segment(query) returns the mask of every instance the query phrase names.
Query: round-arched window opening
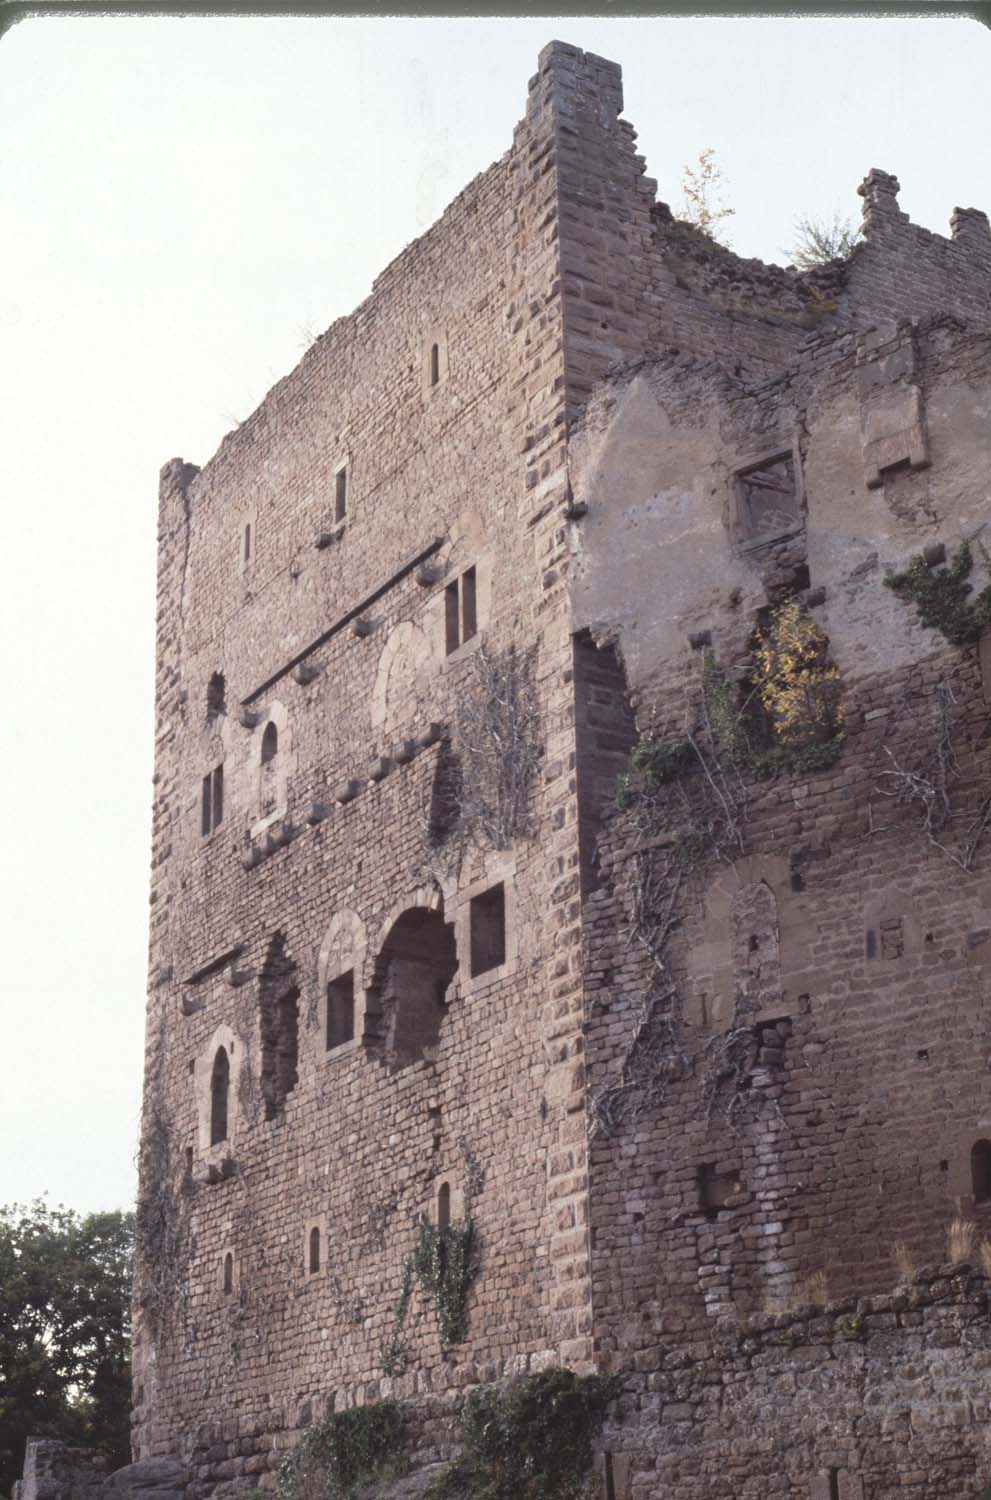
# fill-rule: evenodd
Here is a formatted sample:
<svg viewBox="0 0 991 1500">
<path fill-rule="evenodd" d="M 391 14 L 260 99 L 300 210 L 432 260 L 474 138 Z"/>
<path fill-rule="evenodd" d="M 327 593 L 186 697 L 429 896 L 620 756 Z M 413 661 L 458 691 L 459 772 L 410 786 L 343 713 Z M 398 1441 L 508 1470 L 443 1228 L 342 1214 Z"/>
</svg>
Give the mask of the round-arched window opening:
<svg viewBox="0 0 991 1500">
<path fill-rule="evenodd" d="M 975 1204 L 987 1203 L 991 1202 L 991 1141 L 985 1138 L 975 1142 L 971 1150 L 971 1168 L 973 1197 Z"/>
<path fill-rule="evenodd" d="M 220 1047 L 215 1056 L 211 1078 L 211 1120 L 210 1145 L 214 1146 L 226 1140 L 228 1135 L 228 1111 L 230 1068 L 228 1055 L 225 1047 Z"/>
<path fill-rule="evenodd" d="M 225 1295 L 230 1295 L 233 1291 L 233 1259 L 232 1255 L 229 1251 L 225 1256 L 224 1262 L 223 1281 L 223 1288 Z"/>
<path fill-rule="evenodd" d="M 262 766 L 271 765 L 278 752 L 278 731 L 275 723 L 270 721 L 266 726 L 262 736 L 261 751 L 261 762 Z"/>
<path fill-rule="evenodd" d="M 312 1274 L 320 1271 L 320 1232 L 319 1228 L 315 1227 L 311 1229 L 309 1240 L 309 1272 Z"/>
<path fill-rule="evenodd" d="M 393 924 L 377 959 L 372 998 L 374 1007 L 380 1007 L 385 1017 L 386 1053 L 393 1071 L 429 1057 L 438 1044 L 442 1022 L 447 1010 L 447 988 L 457 972 L 458 960 L 452 926 L 444 921 L 443 911 L 419 907 L 407 909 Z"/>
</svg>

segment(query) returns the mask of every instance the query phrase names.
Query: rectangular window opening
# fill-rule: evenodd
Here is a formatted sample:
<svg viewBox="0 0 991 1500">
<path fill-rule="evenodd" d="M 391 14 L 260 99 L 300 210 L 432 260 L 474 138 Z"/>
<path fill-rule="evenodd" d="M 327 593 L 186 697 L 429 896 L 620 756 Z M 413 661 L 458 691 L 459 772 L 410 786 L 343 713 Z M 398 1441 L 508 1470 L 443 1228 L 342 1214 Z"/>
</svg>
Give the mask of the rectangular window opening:
<svg viewBox="0 0 991 1500">
<path fill-rule="evenodd" d="M 345 518 L 347 509 L 348 487 L 348 470 L 346 466 L 337 471 L 335 478 L 335 519 L 338 523 Z"/>
<path fill-rule="evenodd" d="M 460 646 L 459 597 L 458 584 L 456 580 L 445 588 L 445 620 L 446 654 L 450 655 Z"/>
<path fill-rule="evenodd" d="M 463 643 L 475 636 L 477 628 L 476 587 L 476 569 L 472 566 L 463 575 L 461 581 L 461 637 Z"/>
<path fill-rule="evenodd" d="M 439 345 L 433 342 L 430 352 L 430 382 L 431 386 L 435 386 L 439 383 L 440 375 L 439 352 Z"/>
<path fill-rule="evenodd" d="M 788 453 L 773 456 L 736 475 L 738 541 L 745 547 L 764 545 L 777 537 L 785 536 L 799 530 L 802 524 L 802 501 L 794 456 Z"/>
<path fill-rule="evenodd" d="M 326 1046 L 328 1051 L 354 1040 L 355 1007 L 354 970 L 350 970 L 327 984 L 327 1005 Z"/>
<path fill-rule="evenodd" d="M 472 899 L 470 903 L 470 973 L 473 978 L 500 966 L 505 962 L 506 953 L 505 930 L 505 898 L 504 885 L 500 884 Z"/>
<path fill-rule="evenodd" d="M 201 836 L 205 837 L 218 827 L 223 818 L 223 766 L 221 765 L 205 775 L 202 780 L 201 805 Z"/>
<path fill-rule="evenodd" d="M 244 550 L 243 554 L 245 563 L 249 563 L 251 556 L 251 526 L 249 522 L 244 528 Z"/>
</svg>

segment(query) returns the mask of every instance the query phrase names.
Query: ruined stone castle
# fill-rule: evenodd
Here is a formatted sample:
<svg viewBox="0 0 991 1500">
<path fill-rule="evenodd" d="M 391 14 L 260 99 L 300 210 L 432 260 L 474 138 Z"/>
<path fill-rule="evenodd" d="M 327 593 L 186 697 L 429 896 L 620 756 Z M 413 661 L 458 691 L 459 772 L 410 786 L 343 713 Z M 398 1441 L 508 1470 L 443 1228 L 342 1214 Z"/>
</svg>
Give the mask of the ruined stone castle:
<svg viewBox="0 0 991 1500">
<path fill-rule="evenodd" d="M 510 149 L 378 277 L 366 302 L 330 328 L 203 467 L 175 459 L 161 471 L 154 842 L 134 1373 L 136 1455 L 177 1455 L 199 1494 L 271 1487 L 280 1458 L 324 1413 L 389 1396 L 403 1405 L 424 1462 L 449 1452 L 465 1391 L 548 1366 L 617 1373 L 624 1387 L 599 1438 L 594 1479 L 604 1500 L 892 1500 L 977 1497 L 991 1472 L 991 1289 L 979 1252 L 991 1224 L 991 643 L 984 628 L 991 496 L 991 232 L 982 211 L 954 209 L 948 238 L 916 226 L 899 210 L 895 177 L 872 169 L 861 186 L 864 237 L 849 257 L 804 273 L 739 258 L 671 215 L 643 168 L 615 64 L 556 41 L 544 50 Z M 445 1250 L 428 1279 L 415 1273 L 417 1246 Z"/>
</svg>

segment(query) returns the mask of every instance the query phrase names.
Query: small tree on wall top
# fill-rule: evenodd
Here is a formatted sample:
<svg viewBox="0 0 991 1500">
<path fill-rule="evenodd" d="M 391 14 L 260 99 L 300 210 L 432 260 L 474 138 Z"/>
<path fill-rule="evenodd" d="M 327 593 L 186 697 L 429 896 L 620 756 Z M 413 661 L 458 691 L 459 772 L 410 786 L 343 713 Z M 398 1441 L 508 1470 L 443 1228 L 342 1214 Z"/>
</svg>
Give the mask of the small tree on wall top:
<svg viewBox="0 0 991 1500">
<path fill-rule="evenodd" d="M 724 245 L 729 245 L 729 238 L 722 223 L 736 212 L 733 208 L 726 206 L 724 199 L 724 182 L 722 170 L 716 162 L 714 149 L 709 147 L 701 150 L 694 164 L 684 164 L 681 185 L 683 219 L 714 240 Z"/>
</svg>

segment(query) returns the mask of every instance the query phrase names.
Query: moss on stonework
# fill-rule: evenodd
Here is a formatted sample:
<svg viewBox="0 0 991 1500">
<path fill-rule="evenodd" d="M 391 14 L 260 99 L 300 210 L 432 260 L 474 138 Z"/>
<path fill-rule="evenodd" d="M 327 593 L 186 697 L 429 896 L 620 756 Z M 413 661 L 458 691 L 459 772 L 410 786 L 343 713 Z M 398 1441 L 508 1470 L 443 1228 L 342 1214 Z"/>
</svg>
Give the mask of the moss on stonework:
<svg viewBox="0 0 991 1500">
<path fill-rule="evenodd" d="M 351 1500 L 375 1480 L 397 1476 L 409 1468 L 403 1449 L 403 1419 L 399 1407 L 391 1401 L 381 1401 L 335 1413 L 310 1429 L 280 1467 L 277 1482 L 278 1500 Z"/>
<path fill-rule="evenodd" d="M 939 570 L 931 569 L 922 555 L 915 556 L 904 571 L 886 576 L 883 581 L 899 598 L 915 604 L 922 624 L 940 631 L 951 644 L 959 645 L 975 641 L 991 622 L 991 585 L 986 586 L 972 601 L 973 586 L 966 580 L 972 569 L 973 559 L 969 543 L 964 541 L 946 567 Z"/>
<path fill-rule="evenodd" d="M 555 1368 L 500 1386 L 475 1391 L 468 1397 L 462 1417 L 464 1452 L 428 1487 L 423 1500 L 576 1500 L 584 1493 L 593 1455 L 592 1444 L 602 1425 L 609 1405 L 620 1393 L 620 1377 L 578 1376 L 568 1370 Z"/>
</svg>

